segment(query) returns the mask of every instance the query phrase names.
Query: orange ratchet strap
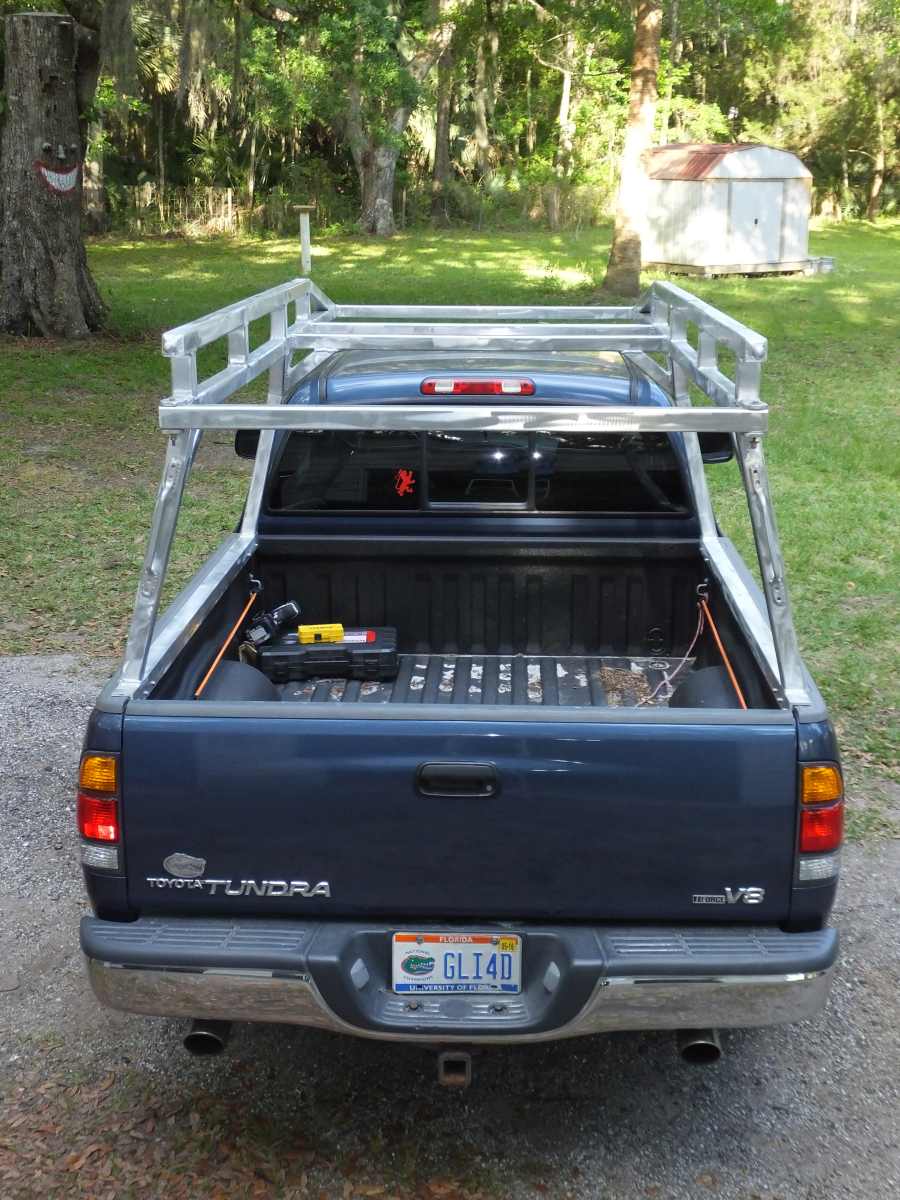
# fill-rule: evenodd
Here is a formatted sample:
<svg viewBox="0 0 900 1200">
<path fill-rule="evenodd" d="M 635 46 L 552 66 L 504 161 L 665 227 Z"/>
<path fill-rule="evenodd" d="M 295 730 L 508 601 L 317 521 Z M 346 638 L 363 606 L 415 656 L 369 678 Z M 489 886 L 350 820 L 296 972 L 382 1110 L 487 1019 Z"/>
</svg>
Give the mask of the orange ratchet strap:
<svg viewBox="0 0 900 1200">
<path fill-rule="evenodd" d="M 708 623 L 741 708 L 745 711 L 748 707 L 732 666 L 720 637 L 707 602 L 702 595 L 698 601 Z"/>
<path fill-rule="evenodd" d="M 238 619 L 232 628 L 210 667 L 194 694 L 195 699 L 199 698 L 239 629 L 246 616 L 257 597 L 258 593 L 253 591 Z"/>
</svg>

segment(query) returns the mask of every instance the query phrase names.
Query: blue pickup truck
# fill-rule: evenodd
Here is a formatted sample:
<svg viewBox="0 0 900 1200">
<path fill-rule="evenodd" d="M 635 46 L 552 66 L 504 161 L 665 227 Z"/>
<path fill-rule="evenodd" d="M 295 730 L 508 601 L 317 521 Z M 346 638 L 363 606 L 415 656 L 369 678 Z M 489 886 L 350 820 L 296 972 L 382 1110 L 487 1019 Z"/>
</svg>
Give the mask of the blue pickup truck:
<svg viewBox="0 0 900 1200">
<path fill-rule="evenodd" d="M 442 1081 L 467 1082 L 470 1046 L 637 1029 L 678 1030 L 684 1056 L 703 1062 L 719 1055 L 716 1029 L 800 1020 L 825 1004 L 837 953 L 837 932 L 826 924 L 837 884 L 843 798 L 838 749 L 822 700 L 798 655 L 762 454 L 767 412 L 757 391 L 765 340 L 672 285 L 660 284 L 634 309 L 424 309 L 335 305 L 303 279 L 166 334 L 174 387 L 159 411 L 168 453 L 125 657 L 90 716 L 79 778 L 78 817 L 85 882 L 95 914 L 83 920 L 80 938 L 98 1000 L 126 1012 L 191 1018 L 186 1046 L 199 1053 L 221 1050 L 232 1020 L 284 1022 L 438 1047 Z M 204 429 L 234 430 L 236 451 L 254 462 L 243 519 L 160 617 L 156 611 L 185 480 Z M 763 588 L 715 523 L 704 471 L 733 471 L 736 458 L 747 492 Z M 209 380 L 197 380 L 197 349 L 227 337 L 229 365 Z M 267 372 L 268 403 L 235 403 L 235 391 Z M 261 315 L 270 317 L 270 337 L 251 350 L 248 328 Z M 722 346 L 734 356 L 734 379 L 717 364 Z"/>
</svg>

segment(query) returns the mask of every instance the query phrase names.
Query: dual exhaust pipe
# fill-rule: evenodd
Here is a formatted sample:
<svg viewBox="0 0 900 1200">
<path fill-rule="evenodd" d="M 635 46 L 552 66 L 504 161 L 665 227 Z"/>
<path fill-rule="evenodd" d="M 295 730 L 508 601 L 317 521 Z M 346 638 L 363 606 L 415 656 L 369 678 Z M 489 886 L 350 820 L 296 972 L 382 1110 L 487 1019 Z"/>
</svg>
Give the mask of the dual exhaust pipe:
<svg viewBox="0 0 900 1200">
<path fill-rule="evenodd" d="M 191 1024 L 190 1028 L 183 1040 L 184 1048 L 196 1056 L 212 1056 L 220 1054 L 224 1049 L 230 1037 L 231 1025 L 230 1021 L 194 1019 Z"/>
<path fill-rule="evenodd" d="M 718 1062 L 722 1055 L 722 1048 L 718 1032 L 714 1029 L 684 1030 L 678 1032 L 676 1039 L 678 1052 L 684 1062 L 693 1065 L 710 1065 Z"/>
<path fill-rule="evenodd" d="M 212 1056 L 222 1053 L 229 1039 L 232 1024 L 228 1021 L 196 1019 L 183 1039 L 185 1048 L 194 1056 Z M 682 1030 L 677 1033 L 677 1049 L 683 1061 L 692 1065 L 710 1065 L 717 1062 L 723 1053 L 718 1033 L 713 1029 L 699 1030 Z M 445 1050 L 438 1054 L 438 1081 L 443 1086 L 454 1089 L 464 1089 L 470 1086 L 472 1078 L 472 1060 L 470 1052 L 463 1050 Z"/>
</svg>

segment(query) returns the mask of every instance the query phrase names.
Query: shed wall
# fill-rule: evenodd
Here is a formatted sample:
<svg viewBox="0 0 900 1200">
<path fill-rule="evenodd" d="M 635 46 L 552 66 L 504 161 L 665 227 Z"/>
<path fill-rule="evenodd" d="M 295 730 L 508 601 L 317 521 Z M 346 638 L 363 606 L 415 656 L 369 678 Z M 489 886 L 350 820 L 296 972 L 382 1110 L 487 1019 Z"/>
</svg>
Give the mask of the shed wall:
<svg viewBox="0 0 900 1200">
<path fill-rule="evenodd" d="M 727 181 L 707 180 L 700 181 L 648 180 L 643 259 L 650 261 L 705 265 L 715 263 L 714 251 L 724 243 L 727 229 Z"/>
<path fill-rule="evenodd" d="M 778 180 L 709 178 L 694 181 L 648 179 L 642 256 L 644 261 L 690 267 L 773 268 L 782 263 L 797 264 L 808 259 L 808 223 L 810 207 L 810 182 L 806 177 Z"/>
<path fill-rule="evenodd" d="M 809 254 L 809 243 L 808 228 L 811 205 L 811 181 L 807 178 L 785 180 L 785 192 L 781 257 L 783 261 L 797 261 L 807 259 Z"/>
</svg>

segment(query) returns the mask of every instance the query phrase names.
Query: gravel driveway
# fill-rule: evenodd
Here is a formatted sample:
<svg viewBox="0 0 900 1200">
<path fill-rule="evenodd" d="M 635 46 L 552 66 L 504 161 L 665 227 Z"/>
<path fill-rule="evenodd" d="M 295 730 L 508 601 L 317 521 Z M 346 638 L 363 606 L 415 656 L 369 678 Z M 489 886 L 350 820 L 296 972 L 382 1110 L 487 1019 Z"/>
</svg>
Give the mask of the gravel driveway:
<svg viewBox="0 0 900 1200">
<path fill-rule="evenodd" d="M 725 1034 L 725 1057 L 714 1068 L 687 1067 L 677 1058 L 669 1035 L 622 1035 L 530 1048 L 489 1050 L 475 1060 L 475 1086 L 465 1094 L 448 1093 L 435 1084 L 433 1059 L 426 1052 L 290 1028 L 237 1026 L 225 1057 L 193 1060 L 180 1048 L 181 1022 L 124 1017 L 99 1009 L 85 987 L 76 926 L 84 906 L 74 852 L 72 783 L 84 722 L 100 681 L 70 658 L 0 658 L 0 815 L 0 1197 L 39 1197 L 300 1197 L 556 1197 L 769 1200 L 895 1200 L 900 1194 L 900 840 L 849 847 L 837 919 L 844 932 L 843 964 L 826 1014 L 797 1027 Z"/>
</svg>

